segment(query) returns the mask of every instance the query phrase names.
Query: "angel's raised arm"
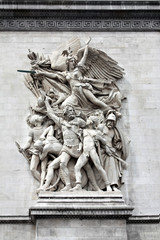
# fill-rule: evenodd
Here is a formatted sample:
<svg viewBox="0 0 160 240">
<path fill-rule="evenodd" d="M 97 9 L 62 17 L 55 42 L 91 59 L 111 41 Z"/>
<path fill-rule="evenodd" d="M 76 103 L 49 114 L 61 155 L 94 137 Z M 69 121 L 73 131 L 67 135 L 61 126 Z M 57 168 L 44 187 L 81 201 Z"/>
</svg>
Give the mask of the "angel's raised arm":
<svg viewBox="0 0 160 240">
<path fill-rule="evenodd" d="M 83 56 L 79 63 L 77 64 L 80 66 L 86 65 L 85 64 L 88 54 L 89 42 L 91 41 L 91 37 L 88 42 L 87 41 L 86 46 L 84 50 Z"/>
</svg>

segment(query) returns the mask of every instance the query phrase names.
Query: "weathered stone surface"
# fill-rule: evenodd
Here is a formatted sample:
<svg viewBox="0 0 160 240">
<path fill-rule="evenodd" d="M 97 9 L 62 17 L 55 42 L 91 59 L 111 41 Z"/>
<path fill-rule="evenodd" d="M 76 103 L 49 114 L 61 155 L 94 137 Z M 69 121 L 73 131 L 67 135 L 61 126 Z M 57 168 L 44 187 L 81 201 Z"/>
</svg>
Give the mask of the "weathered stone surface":
<svg viewBox="0 0 160 240">
<path fill-rule="evenodd" d="M 0 239 L 7 240 L 15 239 L 18 240 L 22 240 L 20 239 L 27 240 L 35 240 L 36 238 L 36 229 L 34 225 L 28 224 L 1 224 L 0 227 Z"/>
<path fill-rule="evenodd" d="M 49 219 L 51 220 L 38 220 L 37 225 L 37 240 L 58 240 L 56 239 L 65 240 L 97 240 L 95 239 L 102 240 L 106 240 L 106 238 L 117 240 L 118 240 L 122 239 L 127 240 L 126 229 L 126 224 L 124 220 L 104 220 L 106 219 L 100 220 L 90 220 L 68 219 L 57 219 L 53 220 Z"/>
<path fill-rule="evenodd" d="M 160 129 L 158 124 L 159 112 L 159 67 L 158 63 L 159 57 L 158 52 L 159 34 L 155 33 L 89 33 L 80 33 L 77 35 L 84 39 L 88 39 L 88 35 L 94 38 L 93 46 L 98 47 L 106 52 L 118 61 L 121 66 L 125 66 L 126 72 L 123 85 L 119 80 L 119 85 L 122 91 L 127 97 L 122 108 L 124 125 L 123 129 L 127 127 L 130 140 L 130 155 L 128 159 L 129 166 L 126 172 L 125 177 L 127 184 L 123 187 L 126 196 L 126 200 L 135 206 L 135 213 L 150 214 L 157 214 L 159 210 L 160 187 L 159 186 L 159 163 L 157 160 L 159 157 L 159 137 Z M 17 151 L 15 147 L 14 140 L 25 143 L 24 136 L 27 136 L 27 126 L 24 121 L 27 114 L 26 110 L 33 97 L 27 90 L 23 84 L 22 75 L 15 72 L 20 66 L 23 69 L 30 67 L 25 57 L 28 47 L 38 52 L 43 49 L 44 53 L 50 53 L 59 42 L 64 38 L 72 37 L 73 33 L 36 33 L 25 33 L 0 33 L 1 56 L 4 57 L 0 64 L 1 66 L 0 74 L 1 80 L 1 138 L 0 142 L 1 150 L 1 174 L 2 178 L 1 185 L 1 203 L 3 207 L 0 212 L 3 214 L 15 214 L 27 212 L 32 200 L 37 197 L 32 195 L 36 188 L 36 182 L 30 176 L 29 168 L 27 164 Z"/>
<path fill-rule="evenodd" d="M 35 203 L 36 196 L 34 193 L 38 185 L 31 176 L 29 168 L 22 156 L 18 153 L 14 143 L 15 139 L 20 142 L 25 143 L 28 131 L 25 119 L 27 114 L 26 110 L 30 102 L 34 100 L 23 84 L 23 76 L 15 71 L 19 68 L 26 69 L 29 65 L 26 57 L 27 49 L 30 48 L 39 53 L 42 49 L 45 54 L 49 54 L 53 48 L 64 38 L 68 39 L 74 35 L 87 40 L 89 35 L 94 38 L 94 46 L 108 53 L 112 58 L 116 58 L 120 65 L 125 68 L 126 74 L 123 82 L 118 83 L 122 91 L 127 98 L 125 101 L 122 109 L 124 125 L 122 129 L 127 128 L 128 135 L 131 140 L 130 147 L 130 152 L 128 160 L 129 165 L 125 173 L 125 184 L 122 189 L 125 197 L 125 201 L 135 207 L 134 214 L 143 215 L 152 214 L 159 214 L 160 210 L 159 200 L 160 198 L 160 190 L 159 177 L 160 173 L 159 154 L 160 154 L 159 143 L 160 130 L 159 123 L 159 114 L 160 102 L 159 93 L 160 89 L 159 58 L 159 44 L 160 38 L 159 33 L 149 32 L 151 33 L 95 33 L 78 33 L 74 34 L 70 32 L 58 33 L 31 33 L 27 32 L 15 33 L 0 32 L 0 45 L 2 61 L 0 63 L 1 95 L 0 98 L 1 109 L 0 114 L 1 123 L 0 127 L 1 135 L 0 143 L 1 155 L 1 166 L 0 170 L 1 180 L 0 184 L 1 208 L 1 215 L 6 215 L 27 214 L 29 207 Z M 143 230 L 142 226 L 135 225 L 133 229 L 129 224 L 129 233 L 138 231 L 140 237 L 136 239 L 141 239 Z M 157 230 L 155 236 L 159 237 L 158 225 L 154 225 L 153 231 Z M 144 236 L 149 236 L 152 234 L 148 232 Z M 133 234 L 129 239 L 135 239 Z"/>
<path fill-rule="evenodd" d="M 130 225 L 131 224 L 127 225 L 127 239 L 130 240 L 134 240 L 132 239 L 139 240 L 159 240 L 160 236 L 160 224 L 134 224 Z"/>
</svg>

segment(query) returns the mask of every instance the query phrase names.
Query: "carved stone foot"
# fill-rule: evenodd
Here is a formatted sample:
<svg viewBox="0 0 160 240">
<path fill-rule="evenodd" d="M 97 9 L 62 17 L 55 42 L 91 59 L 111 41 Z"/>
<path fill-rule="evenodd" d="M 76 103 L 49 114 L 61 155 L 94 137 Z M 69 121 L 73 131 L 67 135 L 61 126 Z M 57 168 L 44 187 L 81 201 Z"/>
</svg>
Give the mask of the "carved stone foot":
<svg viewBox="0 0 160 240">
<path fill-rule="evenodd" d="M 38 193 L 42 191 L 46 191 L 46 188 L 42 186 L 43 187 L 39 187 L 36 192 Z"/>
<path fill-rule="evenodd" d="M 103 192 L 103 190 L 101 190 L 98 186 L 94 186 L 94 190 L 96 191 Z"/>
<path fill-rule="evenodd" d="M 107 184 L 106 188 L 107 192 L 112 192 L 112 189 L 109 184 L 108 186 Z"/>
<path fill-rule="evenodd" d="M 120 192 L 121 192 L 119 189 L 114 186 L 112 187 L 113 191 Z"/>
<path fill-rule="evenodd" d="M 62 189 L 61 188 L 62 193 L 64 191 L 70 191 L 71 187 L 71 185 L 67 185 Z"/>
<path fill-rule="evenodd" d="M 82 187 L 81 184 L 77 184 L 75 187 L 70 189 L 71 192 L 78 191 L 82 191 Z"/>
<path fill-rule="evenodd" d="M 103 192 L 103 189 L 102 191 L 99 187 L 97 190 L 96 188 L 96 191 L 101 192 Z"/>
</svg>

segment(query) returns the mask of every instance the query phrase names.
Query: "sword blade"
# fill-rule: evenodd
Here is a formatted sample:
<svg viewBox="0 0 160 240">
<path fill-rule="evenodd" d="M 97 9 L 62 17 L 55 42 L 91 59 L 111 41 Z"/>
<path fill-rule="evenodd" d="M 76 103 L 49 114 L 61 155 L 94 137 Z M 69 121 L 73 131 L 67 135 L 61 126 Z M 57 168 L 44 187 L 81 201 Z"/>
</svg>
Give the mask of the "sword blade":
<svg viewBox="0 0 160 240">
<path fill-rule="evenodd" d="M 17 72 L 28 73 L 35 74 L 36 72 L 37 71 L 31 70 L 32 71 L 26 70 L 17 70 Z"/>
</svg>

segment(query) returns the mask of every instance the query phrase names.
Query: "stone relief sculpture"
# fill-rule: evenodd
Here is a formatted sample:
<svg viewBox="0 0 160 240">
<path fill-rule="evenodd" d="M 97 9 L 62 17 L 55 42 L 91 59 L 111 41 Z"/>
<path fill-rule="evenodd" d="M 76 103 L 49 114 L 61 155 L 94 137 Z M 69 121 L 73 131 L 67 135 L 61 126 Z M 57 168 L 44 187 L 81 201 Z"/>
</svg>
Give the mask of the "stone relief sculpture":
<svg viewBox="0 0 160 240">
<path fill-rule="evenodd" d="M 26 121 L 30 127 L 27 143 L 22 147 L 17 143 L 18 149 L 25 157 L 29 161 L 31 173 L 39 183 L 39 187 L 36 191 L 80 191 L 84 190 L 89 191 L 118 191 L 122 183 L 123 168 L 126 164 L 126 148 L 123 136 L 120 130 L 115 126 L 121 115 L 121 105 L 122 97 L 119 89 L 116 84 L 117 80 L 123 77 L 124 72 L 117 62 L 111 58 L 105 53 L 89 46 L 91 39 L 86 43 L 85 47 L 81 48 L 80 40 L 75 37 L 55 50 L 50 57 L 41 56 L 29 50 L 28 58 L 31 60 L 31 70 L 27 71 L 23 70 L 17 70 L 20 72 L 26 72 L 25 79 L 25 86 L 33 93 L 37 100 L 36 105 L 31 107 L 29 116 Z"/>
</svg>

